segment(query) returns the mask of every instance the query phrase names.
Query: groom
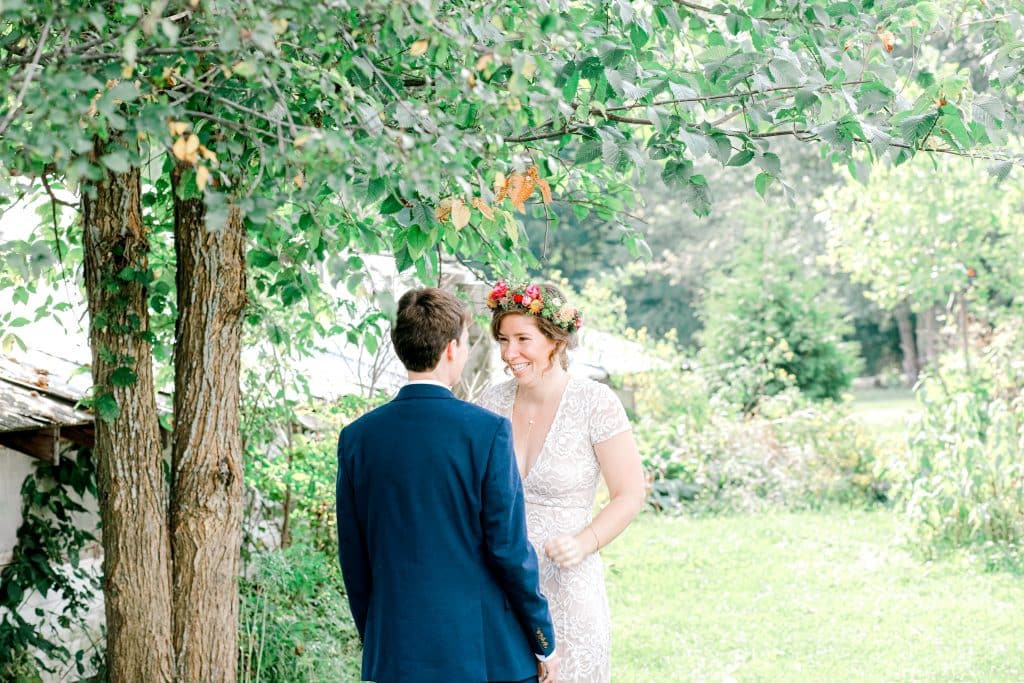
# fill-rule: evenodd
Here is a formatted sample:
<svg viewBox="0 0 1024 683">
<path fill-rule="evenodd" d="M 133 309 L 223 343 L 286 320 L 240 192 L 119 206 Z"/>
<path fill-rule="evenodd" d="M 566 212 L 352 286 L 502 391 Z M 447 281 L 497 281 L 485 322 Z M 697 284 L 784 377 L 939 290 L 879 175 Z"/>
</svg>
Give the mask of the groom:
<svg viewBox="0 0 1024 683">
<path fill-rule="evenodd" d="M 558 658 L 554 656 L 555 636 L 546 600 L 539 590 L 538 562 L 526 535 L 524 495 L 512 447 L 509 420 L 455 398 L 449 388 L 457 382 L 467 361 L 469 313 L 463 303 L 443 290 L 428 288 L 409 291 L 401 298 L 391 336 L 397 355 L 408 371 L 409 382 L 392 401 L 359 418 L 341 431 L 338 448 L 337 512 L 340 561 L 350 606 L 363 646 L 362 679 L 386 683 L 479 683 L 487 681 L 557 681 Z"/>
</svg>

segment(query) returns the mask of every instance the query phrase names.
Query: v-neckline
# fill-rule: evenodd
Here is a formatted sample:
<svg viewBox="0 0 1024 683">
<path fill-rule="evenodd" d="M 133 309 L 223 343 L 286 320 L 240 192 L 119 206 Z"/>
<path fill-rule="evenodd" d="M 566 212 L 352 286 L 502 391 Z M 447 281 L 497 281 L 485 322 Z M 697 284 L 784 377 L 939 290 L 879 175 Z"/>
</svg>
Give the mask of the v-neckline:
<svg viewBox="0 0 1024 683">
<path fill-rule="evenodd" d="M 570 388 L 573 379 L 570 375 L 567 380 L 560 397 L 553 417 L 548 429 L 541 443 L 541 446 L 533 463 L 525 471 L 520 472 L 521 480 L 525 482 L 536 468 L 546 452 L 549 438 L 559 420 L 565 400 Z M 511 420 L 514 409 L 516 397 L 518 392 L 518 385 L 513 380 L 513 389 L 511 395 L 511 401 L 509 405 L 509 419 Z M 518 469 L 518 453 L 514 452 L 517 462 Z M 527 464 L 526 459 L 523 460 L 524 468 Z M 513 440 L 513 451 L 514 449 L 514 438 Z"/>
</svg>

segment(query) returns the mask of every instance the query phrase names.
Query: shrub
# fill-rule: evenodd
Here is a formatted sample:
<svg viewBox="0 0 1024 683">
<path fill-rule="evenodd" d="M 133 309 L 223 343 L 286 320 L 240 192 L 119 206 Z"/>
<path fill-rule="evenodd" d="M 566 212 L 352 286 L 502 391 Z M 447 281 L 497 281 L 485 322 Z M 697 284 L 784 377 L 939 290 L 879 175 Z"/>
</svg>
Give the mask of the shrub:
<svg viewBox="0 0 1024 683">
<path fill-rule="evenodd" d="M 838 399 L 861 367 L 856 344 L 842 341 L 853 329 L 843 318 L 839 301 L 827 291 L 824 278 L 802 266 L 795 257 L 772 247 L 766 241 L 753 239 L 741 248 L 725 271 L 712 276 L 697 312 L 705 327 L 699 336 L 703 347 L 699 357 L 715 390 L 750 413 L 762 397 L 773 395 L 794 386 L 811 399 Z"/>
<path fill-rule="evenodd" d="M 358 680 L 360 668 L 360 649 L 357 631 L 350 615 L 340 570 L 336 557 L 325 554 L 308 545 L 294 545 L 285 550 L 257 557 L 253 578 L 241 580 L 239 680 L 244 682 L 291 683 L 298 681 L 337 681 Z"/>
<path fill-rule="evenodd" d="M 917 463 L 917 472 L 912 481 L 907 510 L 911 528 L 911 540 L 928 555 L 947 547 L 995 544 L 1019 547 L 1024 541 L 1024 394 L 1024 341 L 1021 337 L 1024 321 L 1017 319 L 1000 325 L 988 347 L 975 360 L 973 371 L 969 373 L 958 354 L 946 358 L 938 369 L 924 375 L 917 394 L 923 411 L 910 432 L 910 450 Z"/>
<path fill-rule="evenodd" d="M 887 501 L 888 483 L 877 456 L 877 445 L 869 432 L 834 403 L 810 404 L 794 389 L 762 402 L 757 413 L 745 415 L 723 403 L 711 401 L 700 419 L 684 416 L 679 419 L 643 419 L 636 432 L 651 480 L 651 502 L 659 510 L 684 505 L 692 510 L 712 512 L 731 511 L 755 511 L 771 508 L 816 508 L 834 502 L 859 504 Z"/>
</svg>

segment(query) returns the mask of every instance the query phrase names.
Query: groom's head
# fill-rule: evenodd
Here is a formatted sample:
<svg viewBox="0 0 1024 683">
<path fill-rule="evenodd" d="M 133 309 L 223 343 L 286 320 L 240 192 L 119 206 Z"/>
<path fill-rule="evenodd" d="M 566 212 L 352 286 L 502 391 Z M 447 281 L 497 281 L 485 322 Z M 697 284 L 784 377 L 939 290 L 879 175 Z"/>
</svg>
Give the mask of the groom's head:
<svg viewBox="0 0 1024 683">
<path fill-rule="evenodd" d="M 454 370 L 453 382 L 457 380 L 468 356 L 467 337 L 471 316 L 465 304 L 451 293 L 435 288 L 423 288 L 408 291 L 399 300 L 396 320 L 391 331 L 391 337 L 398 357 L 408 371 L 417 373 L 432 372 L 443 361 Z"/>
</svg>

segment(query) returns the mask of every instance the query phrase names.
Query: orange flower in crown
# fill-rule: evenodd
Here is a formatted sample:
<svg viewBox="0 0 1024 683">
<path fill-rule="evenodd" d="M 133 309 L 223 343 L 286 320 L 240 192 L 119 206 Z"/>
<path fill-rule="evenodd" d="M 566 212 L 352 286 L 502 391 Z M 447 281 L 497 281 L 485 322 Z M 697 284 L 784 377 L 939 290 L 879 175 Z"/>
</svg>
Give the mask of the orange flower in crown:
<svg viewBox="0 0 1024 683">
<path fill-rule="evenodd" d="M 557 297 L 545 297 L 540 285 L 511 283 L 501 277 L 489 294 L 486 303 L 489 308 L 510 311 L 542 317 L 571 333 L 579 330 L 583 326 L 582 314 L 578 309 Z"/>
</svg>

